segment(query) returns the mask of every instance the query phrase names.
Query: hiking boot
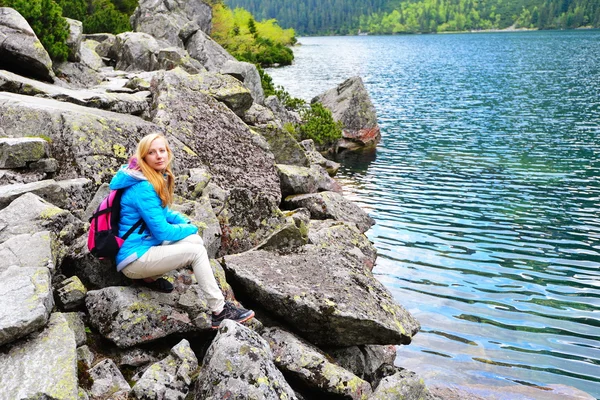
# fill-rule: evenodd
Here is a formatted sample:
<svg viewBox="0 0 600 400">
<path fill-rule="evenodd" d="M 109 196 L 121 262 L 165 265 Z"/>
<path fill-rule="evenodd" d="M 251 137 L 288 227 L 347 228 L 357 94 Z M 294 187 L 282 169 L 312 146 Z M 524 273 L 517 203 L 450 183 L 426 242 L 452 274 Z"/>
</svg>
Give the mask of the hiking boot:
<svg viewBox="0 0 600 400">
<path fill-rule="evenodd" d="M 220 325 L 223 320 L 228 319 L 241 323 L 246 321 L 254 317 L 255 313 L 251 310 L 247 310 L 241 307 L 236 307 L 232 302 L 226 302 L 222 311 L 218 314 L 212 314 L 212 328 L 217 329 Z"/>
<path fill-rule="evenodd" d="M 139 284 L 145 286 L 153 290 L 165 293 L 169 293 L 173 291 L 174 287 L 173 284 L 164 278 L 159 278 L 155 280 L 148 282 L 142 279 L 136 281 Z"/>
</svg>

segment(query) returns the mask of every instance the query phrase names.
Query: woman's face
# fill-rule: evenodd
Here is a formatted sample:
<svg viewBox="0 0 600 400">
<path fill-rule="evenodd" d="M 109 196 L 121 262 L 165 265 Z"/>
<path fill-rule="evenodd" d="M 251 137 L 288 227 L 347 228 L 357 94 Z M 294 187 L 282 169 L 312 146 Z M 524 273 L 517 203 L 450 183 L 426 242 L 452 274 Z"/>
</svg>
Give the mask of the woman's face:
<svg viewBox="0 0 600 400">
<path fill-rule="evenodd" d="M 157 172 L 161 172 L 168 166 L 169 156 L 165 142 L 163 138 L 158 138 L 152 141 L 148 152 L 144 159 L 147 164 Z"/>
</svg>

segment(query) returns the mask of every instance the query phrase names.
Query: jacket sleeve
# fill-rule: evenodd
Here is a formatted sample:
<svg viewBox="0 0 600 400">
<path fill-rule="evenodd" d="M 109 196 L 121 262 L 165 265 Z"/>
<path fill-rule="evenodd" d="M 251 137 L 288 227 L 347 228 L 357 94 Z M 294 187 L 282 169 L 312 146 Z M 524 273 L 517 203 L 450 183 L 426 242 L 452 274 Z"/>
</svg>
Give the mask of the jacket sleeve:
<svg viewBox="0 0 600 400">
<path fill-rule="evenodd" d="M 173 224 L 168 222 L 160 199 L 154 190 L 151 184 L 147 182 L 140 182 L 137 195 L 135 197 L 136 207 L 138 210 L 152 236 L 161 241 L 177 241 L 196 233 L 198 229 L 195 225 L 186 223 L 178 224 Z"/>
<path fill-rule="evenodd" d="M 166 207 L 166 214 L 167 222 L 171 223 L 172 224 L 186 224 L 190 223 L 190 221 L 180 213 L 172 210 L 168 207 Z"/>
</svg>

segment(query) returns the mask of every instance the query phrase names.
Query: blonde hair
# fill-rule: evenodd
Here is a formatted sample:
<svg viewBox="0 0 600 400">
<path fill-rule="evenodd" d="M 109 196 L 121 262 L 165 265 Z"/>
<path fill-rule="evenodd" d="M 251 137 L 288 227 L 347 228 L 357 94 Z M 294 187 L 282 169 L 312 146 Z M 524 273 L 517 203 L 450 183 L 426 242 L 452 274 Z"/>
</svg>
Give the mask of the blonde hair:
<svg viewBox="0 0 600 400">
<path fill-rule="evenodd" d="M 140 170 L 152 185 L 161 200 L 163 207 L 172 204 L 174 191 L 175 180 L 171 169 L 171 165 L 173 158 L 173 153 L 168 144 L 167 139 L 161 134 L 156 133 L 147 135 L 141 139 L 137 146 L 135 155 L 136 163 L 129 163 L 136 166 L 133 168 Z M 160 138 L 164 141 L 168 156 L 167 164 L 165 168 L 162 172 L 158 172 L 148 165 L 144 159 L 147 155 L 153 141 Z"/>
</svg>

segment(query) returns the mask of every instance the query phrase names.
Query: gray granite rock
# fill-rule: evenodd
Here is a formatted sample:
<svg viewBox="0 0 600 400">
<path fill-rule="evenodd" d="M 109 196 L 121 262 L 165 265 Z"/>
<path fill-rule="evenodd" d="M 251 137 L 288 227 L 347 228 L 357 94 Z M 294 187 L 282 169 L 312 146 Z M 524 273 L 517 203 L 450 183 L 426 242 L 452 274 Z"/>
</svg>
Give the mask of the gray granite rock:
<svg viewBox="0 0 600 400">
<path fill-rule="evenodd" d="M 14 236 L 0 244 L 0 259 L 4 262 L 0 267 L 0 271 L 11 265 L 23 267 L 42 267 L 47 268 L 52 272 L 55 270 L 57 259 L 54 249 L 57 248 L 56 236 L 48 230 L 31 234 L 27 233 Z"/>
<path fill-rule="evenodd" d="M 188 394 L 190 386 L 192 382 L 192 376 L 198 367 L 198 361 L 188 341 L 184 339 L 172 349 L 167 357 L 161 361 L 150 366 L 132 388 L 131 393 L 132 397 L 138 399 L 154 399 L 158 400 L 165 399 L 182 399 Z"/>
<path fill-rule="evenodd" d="M 2 374 L 0 381 L 0 399 L 4 400 L 21 399 L 43 399 L 72 400 L 78 397 L 78 383 L 76 359 L 76 345 L 74 335 L 64 317 L 59 313 L 53 313 L 48 324 L 44 329 L 18 341 L 5 346 L 0 353 L 0 370 Z"/>
<path fill-rule="evenodd" d="M 224 257 L 223 264 L 231 284 L 239 288 L 236 294 L 247 296 L 271 313 L 285 321 L 291 328 L 313 344 L 345 347 L 362 344 L 408 344 L 421 327 L 408 311 L 396 303 L 391 294 L 364 266 L 364 255 L 351 252 L 340 252 L 307 244 L 296 252 L 285 255 L 259 250 Z"/>
<path fill-rule="evenodd" d="M 56 290 L 56 294 L 58 305 L 64 310 L 72 310 L 82 306 L 85 302 L 85 297 L 87 293 L 87 289 L 76 275 L 66 279 L 58 284 Z"/>
<path fill-rule="evenodd" d="M 10 266 L 0 271 L 0 280 L 4 283 L 0 287 L 0 345 L 12 342 L 44 327 L 48 321 L 54 302 L 50 283 L 51 278 L 48 268 L 41 268 Z"/>
<path fill-rule="evenodd" d="M 224 398 L 277 400 L 284 399 L 293 400 L 297 398 L 295 394 L 273 362 L 273 355 L 267 342 L 256 333 L 240 324 L 230 320 L 224 320 L 217 334 L 206 353 L 202 363 L 202 368 L 196 384 L 195 400 Z"/>
<path fill-rule="evenodd" d="M 326 355 L 311 344 L 280 328 L 266 328 L 262 335 L 268 342 L 273 352 L 273 356 L 277 367 L 302 385 L 317 397 L 334 396 L 338 398 L 360 400 L 368 398 L 372 392 L 371 385 L 351 372 L 329 361 Z"/>
<path fill-rule="evenodd" d="M 129 392 L 131 388 L 114 362 L 110 359 L 104 359 L 93 366 L 89 371 L 90 376 L 94 380 L 90 392 L 90 397 L 93 399 L 101 399 L 114 398 L 114 396 L 121 392 Z"/>
<path fill-rule="evenodd" d="M 0 168 L 19 168 L 26 167 L 29 162 L 38 161 L 48 155 L 48 144 L 46 140 L 39 138 L 28 137 L 26 138 L 0 138 Z M 0 87 L 2 87 L 2 78 L 0 75 Z M 2 74 L 6 75 L 11 73 L 2 71 Z"/>
<path fill-rule="evenodd" d="M 68 18 L 65 18 L 69 26 L 69 34 L 67 38 L 66 43 L 69 49 L 68 60 L 74 62 L 80 61 L 79 51 L 83 38 L 83 22 Z"/>
</svg>

